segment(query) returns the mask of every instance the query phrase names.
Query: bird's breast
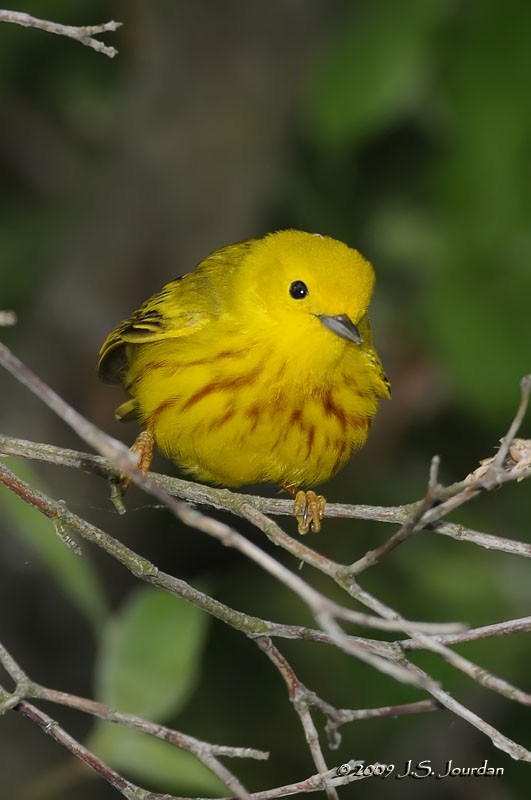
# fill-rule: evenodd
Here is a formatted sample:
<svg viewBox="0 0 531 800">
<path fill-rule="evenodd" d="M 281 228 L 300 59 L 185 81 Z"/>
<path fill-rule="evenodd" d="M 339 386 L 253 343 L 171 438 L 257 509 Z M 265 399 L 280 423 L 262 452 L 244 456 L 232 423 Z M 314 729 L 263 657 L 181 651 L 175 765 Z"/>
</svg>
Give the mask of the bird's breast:
<svg viewBox="0 0 531 800">
<path fill-rule="evenodd" d="M 376 410 L 376 397 L 365 384 L 363 372 L 357 375 L 351 370 L 326 373 L 317 354 L 308 369 L 302 369 L 296 353 L 288 357 L 260 348 L 244 348 L 236 342 L 227 343 L 206 355 L 184 350 L 181 358 L 169 357 L 167 346 L 153 353 L 150 362 L 144 362 L 139 374 L 142 378 L 131 386 L 145 423 L 151 430 L 160 449 L 196 478 L 230 486 L 264 481 L 309 486 L 324 482 L 338 471 L 354 450 L 362 446 L 367 436 L 371 420 Z"/>
</svg>

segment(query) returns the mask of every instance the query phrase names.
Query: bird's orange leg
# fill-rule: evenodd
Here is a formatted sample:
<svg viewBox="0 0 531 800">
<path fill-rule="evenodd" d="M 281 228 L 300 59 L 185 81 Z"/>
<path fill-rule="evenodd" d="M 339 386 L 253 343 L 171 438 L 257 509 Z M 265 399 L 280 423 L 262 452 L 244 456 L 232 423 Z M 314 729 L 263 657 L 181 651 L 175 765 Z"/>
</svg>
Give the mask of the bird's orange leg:
<svg viewBox="0 0 531 800">
<path fill-rule="evenodd" d="M 294 496 L 293 514 L 297 521 L 299 534 L 304 535 L 310 530 L 316 533 L 320 531 L 322 518 L 323 520 L 326 504 L 326 499 L 323 495 L 318 495 L 314 492 L 301 490 L 294 486 L 283 487 Z"/>
<path fill-rule="evenodd" d="M 133 444 L 130 448 L 131 452 L 139 456 L 137 467 L 143 474 L 147 474 L 150 468 L 153 459 L 154 439 L 151 433 L 147 430 L 143 430 L 138 436 Z M 122 496 L 126 493 L 130 486 L 132 481 L 128 476 L 122 475 L 120 479 L 120 485 Z"/>
</svg>

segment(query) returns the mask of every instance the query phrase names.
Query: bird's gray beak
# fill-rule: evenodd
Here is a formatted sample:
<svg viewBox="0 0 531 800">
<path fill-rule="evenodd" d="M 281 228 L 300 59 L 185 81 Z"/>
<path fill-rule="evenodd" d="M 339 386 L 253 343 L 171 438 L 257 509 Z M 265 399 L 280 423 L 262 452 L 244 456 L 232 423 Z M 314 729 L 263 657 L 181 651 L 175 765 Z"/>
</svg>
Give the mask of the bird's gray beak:
<svg viewBox="0 0 531 800">
<path fill-rule="evenodd" d="M 332 316 L 322 314 L 316 316 L 327 328 L 340 337 L 347 340 L 355 343 L 360 346 L 363 341 L 362 337 L 357 327 L 346 314 Z"/>
</svg>

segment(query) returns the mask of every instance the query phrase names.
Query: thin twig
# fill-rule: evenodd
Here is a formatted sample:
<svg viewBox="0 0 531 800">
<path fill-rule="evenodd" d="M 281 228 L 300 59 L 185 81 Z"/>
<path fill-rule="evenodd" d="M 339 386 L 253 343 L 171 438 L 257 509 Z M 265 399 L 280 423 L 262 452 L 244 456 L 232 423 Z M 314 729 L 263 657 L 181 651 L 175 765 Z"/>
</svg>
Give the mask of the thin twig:
<svg viewBox="0 0 531 800">
<path fill-rule="evenodd" d="M 41 730 L 59 744 L 65 748 L 88 767 L 99 775 L 129 800 L 147 800 L 148 793 L 125 778 L 110 767 L 101 759 L 66 732 L 54 719 L 40 710 L 32 704 L 26 701 L 20 701 L 16 709 L 25 717 L 36 723 Z"/>
<path fill-rule="evenodd" d="M 443 706 L 464 720 L 487 736 L 497 748 L 507 753 L 514 759 L 531 763 L 531 752 L 506 736 L 465 706 L 457 701 L 452 695 L 441 688 L 437 688 L 432 692 L 432 696 Z M 420 676 L 427 674 L 415 665 L 409 662 L 409 667 Z"/>
<path fill-rule="evenodd" d="M 116 31 L 123 23 L 112 21 L 99 25 L 89 26 L 71 26 L 37 18 L 26 13 L 8 10 L 0 10 L 0 22 L 12 23 L 26 27 L 30 27 L 74 39 L 100 53 L 112 58 L 117 55 L 118 51 L 114 47 L 108 46 L 93 36 L 103 33 Z"/>
<path fill-rule="evenodd" d="M 461 525 L 445 521 L 430 525 L 428 529 L 439 534 L 452 538 L 458 541 L 465 541 L 482 547 L 489 550 L 495 550 L 509 554 L 527 558 L 531 558 L 531 544 L 474 530 Z"/>
<path fill-rule="evenodd" d="M 267 532 L 267 524 L 276 525 L 266 515 L 292 515 L 292 502 L 280 499 L 255 496 L 207 486 L 157 473 L 149 473 L 149 478 L 172 495 L 199 505 L 204 505 L 229 511 L 248 520 L 265 532 L 278 544 L 285 548 L 288 540 L 292 543 L 290 552 L 307 563 L 312 563 L 312 557 L 324 564 L 329 560 L 305 545 L 302 539 L 294 539 L 276 526 L 277 538 L 273 527 Z M 117 472 L 105 458 L 78 451 L 7 436 L 0 434 L 0 455 L 22 457 L 82 471 L 109 479 Z M 531 557 L 531 544 L 473 530 L 462 525 L 444 521 L 426 524 L 426 530 L 483 547 L 529 558 Z M 405 505 L 389 507 L 345 504 L 327 504 L 327 517 L 354 519 L 403 525 L 418 507 L 419 502 Z M 523 473 L 512 472 L 509 480 L 518 480 Z M 528 477 L 525 471 L 522 477 Z"/>
<path fill-rule="evenodd" d="M 507 684 L 456 653 L 444 647 L 436 641 L 436 637 L 428 637 L 421 633 L 414 633 L 411 638 L 424 648 L 437 652 L 449 663 L 486 687 L 505 695 L 514 700 L 528 704 L 528 697 L 522 700 L 519 695 L 523 693 Z M 439 686 L 434 687 L 427 685 L 427 691 L 444 706 L 448 708 L 488 736 L 495 745 L 515 758 L 531 762 L 531 752 L 507 737 L 484 720 L 456 700 Z M 396 612 L 368 592 L 358 587 L 358 592 L 363 593 L 366 606 L 388 618 L 396 618 Z M 405 658 L 402 662 L 403 666 L 418 675 L 427 674 Z M 510 687 L 510 692 L 506 692 L 504 687 Z M 400 643 L 396 643 L 396 647 L 400 649 Z"/>
<path fill-rule="evenodd" d="M 431 485 L 431 475 L 430 477 L 430 486 L 425 497 L 418 505 L 400 529 L 378 548 L 369 551 L 362 557 L 348 567 L 349 574 L 354 577 L 360 574 L 368 568 L 376 564 L 386 555 L 398 546 L 403 543 L 411 536 L 423 528 L 422 520 L 427 510 L 433 506 L 433 497 Z"/>
<path fill-rule="evenodd" d="M 320 775 L 324 775 L 328 769 L 320 745 L 318 733 L 312 718 L 306 690 L 285 658 L 273 644 L 269 637 L 260 637 L 255 640 L 259 647 L 268 657 L 276 667 L 283 678 L 287 688 L 290 701 L 293 705 L 299 717 L 311 755 Z M 325 794 L 329 800 L 338 800 L 338 795 L 334 788 L 324 779 Z"/>
<path fill-rule="evenodd" d="M 181 501 L 177 501 L 141 472 L 134 463 L 135 459 L 123 444 L 105 434 L 71 407 L 0 342 L 0 363 L 20 381 L 39 397 L 84 439 L 136 484 L 163 503 L 184 523 L 221 541 L 226 545 L 236 548 L 286 585 L 306 603 L 321 626 L 332 638 L 339 647 L 400 680 L 408 682 L 412 679 L 396 665 L 357 649 L 335 622 L 336 618 L 356 623 L 380 627 L 382 621 L 344 607 L 327 598 L 228 525 L 206 516 Z M 383 626 L 394 625 L 388 621 Z M 398 623 L 395 629 L 400 629 Z"/>
<path fill-rule="evenodd" d="M 351 566 L 344 567 L 315 554 L 306 547 L 298 542 L 294 544 L 275 523 L 265 517 L 261 519 L 260 514 L 253 509 L 246 509 L 245 516 L 259 526 L 273 540 L 334 579 L 339 585 L 353 597 L 386 619 L 393 620 L 400 624 L 403 630 L 407 630 L 407 622 L 395 611 L 386 606 L 360 587 L 354 579 Z M 420 631 L 412 633 L 414 639 L 424 649 L 432 650 L 442 656 L 446 661 L 484 686 L 522 704 L 528 705 L 531 701 L 531 697 L 526 693 L 476 665 L 467 659 L 446 647 L 438 637 L 428 636 Z M 431 506 L 431 493 L 437 491 L 436 478 L 436 470 L 432 468 L 428 493 L 425 504 L 420 504 L 417 509 L 417 514 L 412 516 L 410 521 L 411 531 L 424 511 Z M 427 690 L 431 692 L 431 686 L 426 686 Z"/>
<path fill-rule="evenodd" d="M 253 638 L 266 634 L 270 636 L 284 636 L 331 643 L 335 643 L 335 637 L 310 629 L 272 623 L 235 611 L 192 588 L 183 581 L 161 572 L 151 563 L 130 550 L 107 534 L 68 511 L 65 504 L 50 500 L 16 477 L 4 465 L 0 464 L 0 480 L 49 517 L 62 513 L 67 526 L 104 549 L 126 566 L 136 575 L 149 583 L 166 589 L 191 602 Z M 381 653 L 390 664 L 390 656 L 402 658 L 402 654 L 384 642 L 374 642 L 356 637 L 345 637 L 347 642 L 368 655 Z M 91 701 L 70 700 L 68 695 L 47 690 L 44 696 L 40 687 L 34 685 L 28 696 L 54 700 L 100 715 L 101 704 L 89 705 Z M 125 715 L 113 715 L 113 721 L 125 721 L 133 719 Z M 16 665 L 11 665 L 9 673 L 23 681 L 24 674 L 15 675 Z M 150 726 L 150 732 L 157 736 L 157 731 L 166 731 L 160 726 Z M 325 708 L 325 702 L 312 695 L 316 705 Z M 138 728 L 146 724 L 137 722 L 131 725 Z"/>
<path fill-rule="evenodd" d="M 414 675 L 436 700 L 490 737 L 495 745 L 521 760 L 531 761 L 531 753 L 499 732 L 434 683 L 428 675 L 407 660 L 399 643 L 381 643 L 382 651 L 373 643 L 346 636 L 336 620 L 361 622 L 363 616 L 330 600 L 227 525 L 211 519 L 170 496 L 157 482 L 139 473 L 123 445 L 108 437 L 80 416 L 4 347 L 0 344 L 0 361 L 111 463 L 113 468 L 126 474 L 138 485 L 162 503 L 187 524 L 213 536 L 229 546 L 235 547 L 295 592 L 309 607 L 329 642 L 401 680 Z M 483 685 L 521 703 L 530 704 L 529 695 L 479 667 L 447 647 L 441 631 L 435 636 L 428 636 L 359 586 L 355 580 L 356 567 L 336 564 L 289 537 L 252 502 L 238 504 L 236 494 L 224 491 L 217 496 L 221 506 L 228 508 L 234 503 L 236 512 L 251 521 L 287 550 L 331 577 L 354 598 L 397 629 L 406 632 L 415 646 L 436 652 L 456 668 Z M 402 529 L 379 549 L 379 558 L 417 530 L 435 524 L 449 509 L 460 505 L 492 485 L 521 479 L 531 473 L 531 466 L 525 461 L 516 468 L 504 461 L 449 487 L 440 486 L 437 478 L 438 460 L 433 460 L 426 497 L 420 502 L 391 511 L 400 518 Z M 163 575 L 152 565 L 113 540 L 95 529 L 87 535 L 87 523 L 79 521 L 64 508 L 60 510 L 29 487 L 21 488 L 16 478 L 0 464 L 3 482 L 49 516 L 59 517 L 70 528 L 69 520 L 84 529 L 84 534 L 124 563 L 143 579 L 190 597 L 189 587 L 183 588 L 170 576 Z M 239 628 L 255 637 L 275 635 L 267 628 L 273 624 L 257 620 L 251 634 L 248 623 Z M 326 712 L 327 704 L 318 697 L 314 704 L 299 684 L 294 696 L 305 705 L 307 714 L 312 703 Z M 269 653 L 279 654 L 272 660 L 286 680 L 289 665 L 269 640 Z M 527 384 L 523 384 L 523 399 L 509 433 L 514 436 L 525 410 L 524 394 L 529 391 Z M 318 763 L 320 786 L 324 788 L 323 771 L 326 766 L 319 758 L 319 748 L 311 751 Z M 311 741 L 315 729 L 310 717 L 304 715 L 304 732 Z M 389 518 L 388 510 L 369 511 L 369 518 Z M 227 618 L 227 609 L 218 607 L 208 612 Z M 230 609 L 227 621 L 237 627 L 242 625 L 241 618 L 236 622 Z M 96 468 L 108 475 L 110 470 L 99 463 Z M 368 513 L 360 507 L 359 516 Z M 206 602 L 195 597 L 196 603 Z"/>
<path fill-rule="evenodd" d="M 120 712 L 106 704 L 68 693 L 48 688 L 30 680 L 3 645 L 0 642 L 0 662 L 6 671 L 17 682 L 17 688 L 23 687 L 24 699 L 38 699 L 43 700 L 78 710 L 108 722 L 123 724 L 169 742 L 196 755 L 201 759 L 201 753 L 206 750 L 214 755 L 235 758 L 249 758 L 257 760 L 268 760 L 269 753 L 256 749 L 213 744 L 199 740 L 189 735 L 167 727 L 158 723 L 154 723 L 136 715 Z"/>
<path fill-rule="evenodd" d="M 312 704 L 321 710 L 327 719 L 325 728 L 331 749 L 337 749 L 341 743 L 341 736 L 338 729 L 343 725 L 357 721 L 387 717 L 394 717 L 422 713 L 427 713 L 441 710 L 441 704 L 433 699 L 395 705 L 354 710 L 350 709 L 336 709 L 323 704 L 322 700 L 315 695 Z"/>
<path fill-rule="evenodd" d="M 0 662 L 17 684 L 16 698 L 18 708 L 23 699 L 39 699 L 73 708 L 103 720 L 124 725 L 129 728 L 138 730 L 168 742 L 182 749 L 190 752 L 209 769 L 232 791 L 239 797 L 248 800 L 249 795 L 233 774 L 218 760 L 217 756 L 224 756 L 242 758 L 267 759 L 268 753 L 250 748 L 229 747 L 205 742 L 162 725 L 150 722 L 135 715 L 119 712 L 102 703 L 44 687 L 30 680 L 3 645 L 0 642 Z"/>
<path fill-rule="evenodd" d="M 326 730 L 329 740 L 330 749 L 338 749 L 340 742 L 339 727 L 350 722 L 380 717 L 385 717 L 416 713 L 423 713 L 440 709 L 440 705 L 432 700 L 427 700 L 399 705 L 364 709 L 339 709 L 328 703 L 304 685 L 298 678 L 290 664 L 274 645 L 269 637 L 258 637 L 256 641 L 261 650 L 266 654 L 279 671 L 287 687 L 290 699 L 299 715 L 308 742 L 317 767 L 324 761 L 320 747 L 317 732 L 310 711 L 312 707 L 317 708 L 326 718 Z"/>
<path fill-rule="evenodd" d="M 44 687 L 31 681 L 9 652 L 0 643 L 0 663 L 17 684 L 18 693 L 9 696 L 13 702 L 9 705 L 34 722 L 47 734 L 96 772 L 127 798 L 146 800 L 174 800 L 169 794 L 161 795 L 147 791 L 125 779 L 69 735 L 57 722 L 28 702 L 28 698 L 52 702 L 82 711 L 109 722 L 119 723 L 155 736 L 191 752 L 225 783 L 227 787 L 243 800 L 271 799 L 298 793 L 316 791 L 325 788 L 330 798 L 338 798 L 334 787 L 344 785 L 363 776 L 354 777 L 343 770 L 340 775 L 337 768 L 327 769 L 322 754 L 316 759 L 321 761 L 318 774 L 298 783 L 260 792 L 249 794 L 229 771 L 217 760 L 216 756 L 243 758 L 266 759 L 269 754 L 252 748 L 231 747 L 204 742 L 161 725 L 149 722 L 137 716 L 119 712 L 101 703 Z M 368 710 L 364 717 L 362 712 L 334 709 L 304 687 L 299 683 L 300 691 L 296 693 L 301 704 L 308 695 L 310 704 L 329 709 L 331 714 L 342 720 L 341 724 L 348 721 L 347 714 L 353 719 L 405 713 L 405 706 Z M 283 676 L 290 680 L 290 668 L 274 647 Z M 412 713 L 420 710 L 420 704 L 410 704 Z M 264 639 L 260 638 L 257 642 L 264 650 Z M 6 694 L 0 687 L 0 700 Z M 318 737 L 314 727 L 313 736 Z"/>
<path fill-rule="evenodd" d="M 69 529 L 102 549 L 128 569 L 134 576 L 168 591 L 189 602 L 223 622 L 253 638 L 261 635 L 331 644 L 333 639 L 323 631 L 301 626 L 276 623 L 237 611 L 193 587 L 184 581 L 161 571 L 151 562 L 130 549 L 104 531 L 71 512 L 63 502 L 53 500 L 29 485 L 0 462 L 0 482 L 51 520 L 61 513 L 63 524 Z M 356 636 L 348 636 L 347 639 L 360 648 L 393 659 L 395 651 L 388 643 Z M 459 630 L 462 626 L 437 624 L 427 628 L 435 633 L 441 633 Z"/>
<path fill-rule="evenodd" d="M 492 464 L 492 472 L 503 470 L 503 466 L 509 452 L 510 446 L 522 424 L 527 411 L 531 389 L 531 374 L 522 378 L 520 383 L 521 389 L 521 399 L 515 416 L 507 433 L 502 439 L 501 444 Z"/>
<path fill-rule="evenodd" d="M 497 623 L 468 630 L 462 633 L 435 635 L 434 639 L 447 645 L 460 644 L 487 638 L 497 637 L 523 632 L 531 632 L 531 616 L 506 621 L 501 623 Z M 421 643 L 412 639 L 406 639 L 399 643 L 401 649 L 405 651 L 418 649 L 424 647 Z"/>
</svg>

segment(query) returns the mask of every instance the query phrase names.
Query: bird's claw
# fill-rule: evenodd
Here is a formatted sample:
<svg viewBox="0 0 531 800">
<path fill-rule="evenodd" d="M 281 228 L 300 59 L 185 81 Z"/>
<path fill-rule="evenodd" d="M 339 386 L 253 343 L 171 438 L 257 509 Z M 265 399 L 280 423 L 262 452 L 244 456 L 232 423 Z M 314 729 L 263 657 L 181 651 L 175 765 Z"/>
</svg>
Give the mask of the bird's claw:
<svg viewBox="0 0 531 800">
<path fill-rule="evenodd" d="M 131 452 L 138 455 L 138 460 L 137 467 L 145 476 L 150 469 L 153 457 L 154 441 L 152 434 L 147 430 L 143 430 L 139 435 L 133 444 L 130 449 Z M 122 497 L 126 493 L 130 486 L 132 481 L 127 475 L 121 474 L 120 479 L 120 485 Z"/>
<path fill-rule="evenodd" d="M 321 522 L 323 518 L 326 504 L 326 500 L 324 496 L 318 495 L 312 491 L 308 491 L 298 490 L 295 496 L 293 510 L 293 514 L 297 520 L 299 534 L 304 535 L 310 530 L 316 533 L 320 531 L 321 526 Z"/>
</svg>

